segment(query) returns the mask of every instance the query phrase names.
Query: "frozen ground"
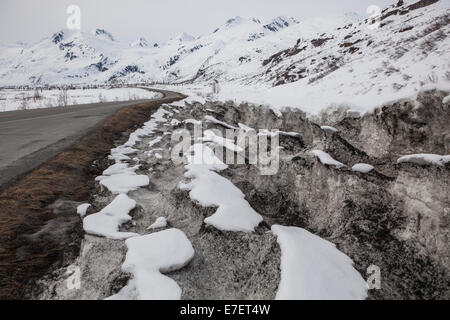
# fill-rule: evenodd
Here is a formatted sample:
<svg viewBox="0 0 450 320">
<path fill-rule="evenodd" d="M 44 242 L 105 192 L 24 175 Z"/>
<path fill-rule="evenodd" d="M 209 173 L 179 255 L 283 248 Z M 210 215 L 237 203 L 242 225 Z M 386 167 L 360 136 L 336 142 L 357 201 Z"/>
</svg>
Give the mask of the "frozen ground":
<svg viewBox="0 0 450 320">
<path fill-rule="evenodd" d="M 81 89 L 61 90 L 57 89 L 49 90 L 20 90 L 6 89 L 0 90 L 0 112 L 6 111 L 34 109 L 92 103 L 114 101 L 122 101 L 146 99 L 152 99 L 161 95 L 158 93 L 138 88 L 114 88 L 112 89 Z"/>
</svg>

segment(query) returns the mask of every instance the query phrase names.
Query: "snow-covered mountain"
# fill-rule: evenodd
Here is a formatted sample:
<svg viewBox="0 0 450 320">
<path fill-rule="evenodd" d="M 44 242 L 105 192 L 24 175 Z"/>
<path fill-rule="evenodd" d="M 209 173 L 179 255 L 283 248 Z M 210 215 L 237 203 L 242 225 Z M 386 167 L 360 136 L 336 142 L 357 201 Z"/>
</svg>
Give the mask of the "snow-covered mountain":
<svg viewBox="0 0 450 320">
<path fill-rule="evenodd" d="M 149 45 L 146 39 L 142 37 L 141 36 L 138 40 L 130 44 L 131 47 L 140 47 L 144 48 L 149 46 Z"/>
<path fill-rule="evenodd" d="M 394 92 L 449 80 L 449 1 L 418 0 L 397 4 L 385 9 L 375 21 L 354 14 L 313 18 L 299 22 L 292 18 L 280 17 L 264 22 L 256 18 L 233 17 L 210 33 L 197 37 L 184 33 L 162 44 L 149 45 L 145 39 L 141 38 L 130 46 L 115 40 L 110 33 L 102 29 L 95 30 L 92 34 L 63 30 L 33 45 L 2 46 L 0 53 L 0 85 L 85 84 L 154 82 L 176 83 L 207 82 L 214 78 L 221 82 L 282 87 L 301 87 L 303 92 L 309 92 L 313 96 L 327 89 L 337 94 L 375 94 L 385 91 Z"/>
</svg>

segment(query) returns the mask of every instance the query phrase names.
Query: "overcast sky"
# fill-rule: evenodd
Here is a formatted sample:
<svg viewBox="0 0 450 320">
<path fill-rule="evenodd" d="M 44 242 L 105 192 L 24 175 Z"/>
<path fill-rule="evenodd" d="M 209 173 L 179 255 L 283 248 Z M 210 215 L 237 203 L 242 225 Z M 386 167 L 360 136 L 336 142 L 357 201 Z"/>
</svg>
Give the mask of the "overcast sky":
<svg viewBox="0 0 450 320">
<path fill-rule="evenodd" d="M 210 32 L 225 22 L 228 18 L 239 15 L 245 17 L 257 17 L 264 20 L 280 15 L 291 16 L 301 20 L 309 17 L 350 12 L 355 12 L 363 16 L 367 16 L 366 9 L 369 5 L 378 5 L 382 8 L 396 2 L 395 0 L 242 0 L 69 0 L 0 0 L 0 43 L 13 43 L 18 41 L 33 42 L 48 36 L 65 27 L 68 16 L 65 11 L 70 4 L 77 4 L 81 9 L 81 30 L 89 32 L 98 27 L 108 29 L 118 40 L 131 42 L 141 36 L 152 42 L 166 40 L 184 31 L 195 36 Z"/>
</svg>

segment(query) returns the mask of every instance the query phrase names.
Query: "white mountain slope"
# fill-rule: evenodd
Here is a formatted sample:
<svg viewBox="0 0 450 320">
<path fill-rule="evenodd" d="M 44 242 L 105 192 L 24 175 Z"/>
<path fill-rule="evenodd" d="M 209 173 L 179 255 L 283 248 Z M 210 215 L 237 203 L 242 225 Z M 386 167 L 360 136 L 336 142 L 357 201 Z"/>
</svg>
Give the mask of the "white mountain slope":
<svg viewBox="0 0 450 320">
<path fill-rule="evenodd" d="M 448 36 L 450 30 L 449 21 L 450 1 L 418 0 L 398 4 L 384 10 L 378 20 L 380 28 L 373 28 L 373 23 L 353 14 L 336 17 L 313 18 L 299 23 L 291 18 L 278 17 L 266 24 L 255 18 L 234 17 L 211 33 L 196 38 L 184 33 L 159 46 L 127 45 L 115 40 L 107 31 L 99 29 L 92 34 L 69 31 L 62 31 L 33 45 L 2 47 L 0 53 L 0 85 L 139 83 L 144 82 L 187 83 L 209 83 L 211 79 L 218 79 L 224 86 L 241 87 L 246 84 L 247 100 L 264 103 L 298 106 L 307 111 L 316 112 L 333 103 L 357 104 L 364 110 L 376 103 L 413 94 L 424 87 L 445 85 L 450 81 L 449 62 L 450 42 Z M 252 96 L 249 86 L 261 88 Z"/>
</svg>

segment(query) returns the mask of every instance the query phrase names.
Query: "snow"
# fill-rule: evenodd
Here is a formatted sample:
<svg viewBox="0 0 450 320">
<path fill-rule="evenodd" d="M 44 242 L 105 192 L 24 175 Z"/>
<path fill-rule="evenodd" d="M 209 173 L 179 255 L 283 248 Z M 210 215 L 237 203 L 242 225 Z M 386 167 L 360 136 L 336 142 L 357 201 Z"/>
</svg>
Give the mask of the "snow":
<svg viewBox="0 0 450 320">
<path fill-rule="evenodd" d="M 108 190 L 114 194 L 127 193 L 131 191 L 137 190 L 139 187 L 143 187 L 149 185 L 149 180 L 148 176 L 144 175 L 131 174 L 124 173 L 116 174 L 109 176 L 100 176 L 95 179 L 99 180 L 101 185 L 106 187 Z"/>
<path fill-rule="evenodd" d="M 331 126 L 321 126 L 321 129 L 327 131 L 333 132 L 337 132 L 339 131 L 335 128 Z"/>
<path fill-rule="evenodd" d="M 101 236 L 113 239 L 124 239 L 138 235 L 132 232 L 122 232 L 118 231 L 120 226 L 124 223 L 129 221 L 133 218 L 128 213 L 137 206 L 135 201 L 124 194 L 120 194 L 107 206 L 98 212 L 87 216 L 83 219 L 83 227 L 86 233 L 94 235 Z"/>
<path fill-rule="evenodd" d="M 182 291 L 176 282 L 163 274 L 180 269 L 189 263 L 194 255 L 194 250 L 190 242 L 184 233 L 177 229 L 168 229 L 162 231 L 142 236 L 130 238 L 125 243 L 128 249 L 125 260 L 122 267 L 123 272 L 132 274 L 132 278 L 124 288 L 114 295 L 108 299 L 170 300 L 180 299 Z"/>
<path fill-rule="evenodd" d="M 411 155 L 407 155 L 399 158 L 397 161 L 398 164 L 402 163 L 407 162 L 413 163 L 421 165 L 434 165 L 443 166 L 447 163 L 450 162 L 450 155 L 443 155 L 443 156 L 435 154 L 413 154 Z"/>
<path fill-rule="evenodd" d="M 127 163 L 125 163 L 120 162 L 112 165 L 102 172 L 103 176 L 109 176 L 119 174 L 135 174 L 135 172 L 139 167 L 140 166 L 129 167 Z"/>
<path fill-rule="evenodd" d="M 234 143 L 234 140 L 221 137 L 221 136 L 216 135 L 214 131 L 210 130 L 205 130 L 203 134 L 204 134 L 203 138 L 200 139 L 204 142 L 212 142 L 224 147 L 232 151 L 237 152 L 241 152 L 245 151 L 240 147 L 238 146 Z"/>
<path fill-rule="evenodd" d="M 446 104 L 450 102 L 450 95 L 448 95 L 445 97 L 444 98 L 442 102 L 444 103 L 442 104 Z"/>
<path fill-rule="evenodd" d="M 92 204 L 86 203 L 82 204 L 77 207 L 77 214 L 81 215 L 80 216 L 80 217 L 84 217 L 85 216 L 88 209 L 91 205 Z"/>
<path fill-rule="evenodd" d="M 64 98 L 64 91 L 56 89 L 50 90 L 40 90 L 36 91 L 30 90 L 18 90 L 6 89 L 0 91 L 0 112 L 7 111 L 56 107 L 114 101 L 123 101 L 147 99 L 154 99 L 162 94 L 139 88 L 112 88 L 110 89 L 75 89 L 67 90 L 67 96 Z M 34 97 L 37 91 L 39 96 Z"/>
<path fill-rule="evenodd" d="M 237 130 L 239 128 L 237 128 L 215 118 L 209 115 L 207 115 L 203 118 L 208 122 L 214 123 L 220 125 L 229 129 L 233 129 Z"/>
<path fill-rule="evenodd" d="M 358 272 L 353 266 L 353 261 L 347 256 L 338 250 L 335 245 L 301 228 L 273 225 L 271 229 L 276 236 L 281 249 L 281 279 L 276 296 L 277 300 L 338 300 L 365 299 L 367 295 L 367 284 Z"/>
<path fill-rule="evenodd" d="M 375 168 L 372 165 L 363 163 L 359 163 L 352 166 L 352 171 L 364 173 L 367 173 L 373 170 Z"/>
<path fill-rule="evenodd" d="M 253 232 L 255 227 L 264 219 L 253 209 L 245 199 L 245 195 L 235 186 L 228 180 L 214 171 L 222 171 L 228 167 L 214 156 L 214 152 L 208 147 L 202 144 L 195 144 L 192 149 L 194 155 L 188 157 L 189 164 L 186 167 L 187 171 L 184 176 L 192 181 L 179 184 L 180 189 L 190 191 L 189 195 L 192 200 L 205 207 L 217 207 L 216 211 L 212 216 L 205 218 L 204 222 L 220 230 L 227 231 L 232 231 Z"/>
<path fill-rule="evenodd" d="M 327 153 L 323 151 L 319 150 L 313 150 L 311 151 L 318 159 L 319 157 L 320 162 L 325 165 L 334 166 L 337 168 L 340 168 L 345 166 L 345 165 L 338 161 L 334 159 Z"/>
<path fill-rule="evenodd" d="M 162 228 L 167 226 L 167 221 L 165 217 L 158 217 L 154 223 L 147 228 L 148 229 L 155 229 Z"/>
</svg>

